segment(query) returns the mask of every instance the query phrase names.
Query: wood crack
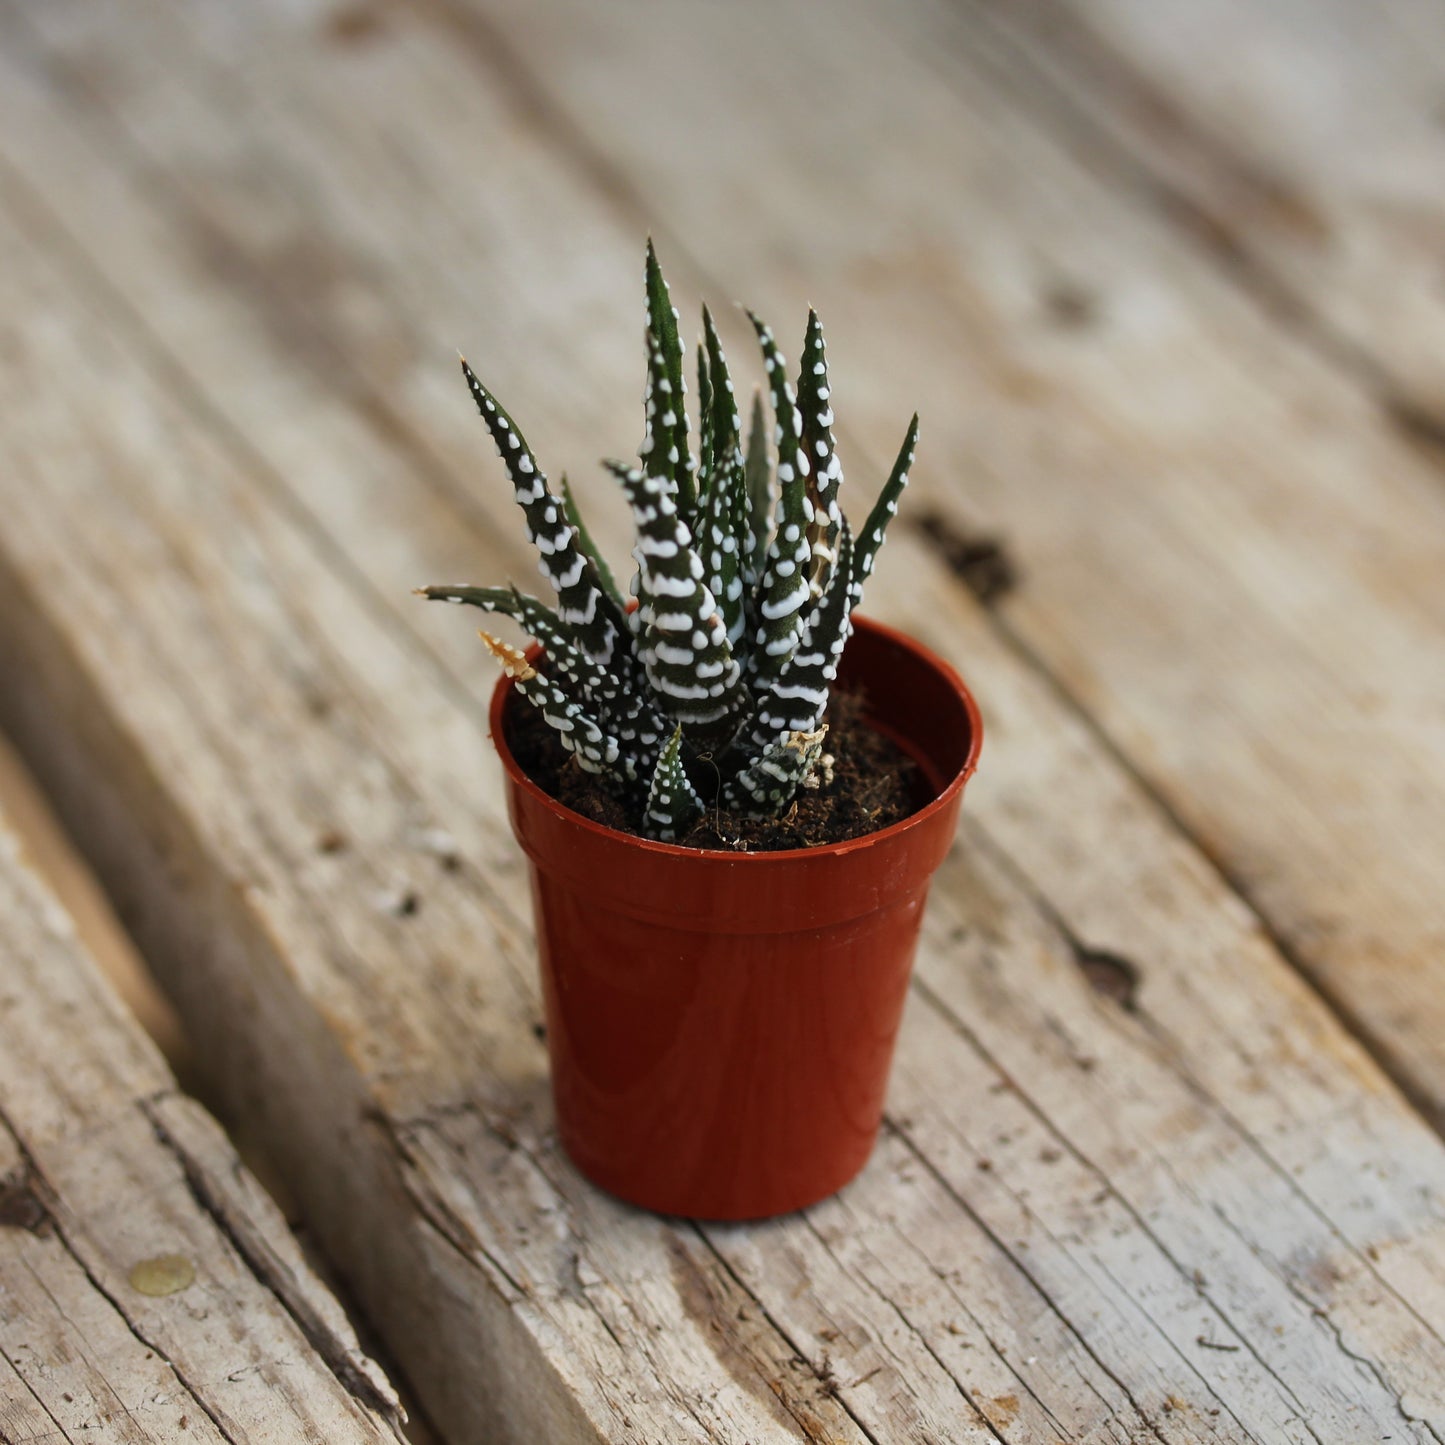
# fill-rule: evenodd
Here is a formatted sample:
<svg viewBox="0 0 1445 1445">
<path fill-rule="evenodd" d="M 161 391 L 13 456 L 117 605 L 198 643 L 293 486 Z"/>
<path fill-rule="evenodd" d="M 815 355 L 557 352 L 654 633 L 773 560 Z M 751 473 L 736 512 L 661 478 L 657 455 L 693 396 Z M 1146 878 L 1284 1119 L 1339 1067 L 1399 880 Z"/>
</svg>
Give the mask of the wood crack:
<svg viewBox="0 0 1445 1445">
<path fill-rule="evenodd" d="M 1128 1384 L 1108 1365 L 1065 1312 L 1061 1310 L 1048 1291 L 1029 1268 L 921 1149 L 908 1132 L 890 1121 L 886 1124 L 918 1163 L 1028 1281 L 1050 1310 L 1104 1375 L 1116 1385 L 1142 1422 L 1162 1445 L 1168 1445 L 1167 1437 L 1162 1433 L 1159 1425 L 1137 1399 Z M 938 1000 L 935 1004 L 956 1027 L 963 1027 Z M 1080 1158 L 1080 1162 L 1093 1169 L 1089 1162 Z"/>
<path fill-rule="evenodd" d="M 1406 1060 L 1397 1057 L 1361 1017 L 1349 999 L 1329 983 L 1265 911 L 1249 885 L 1202 833 L 1189 822 L 1182 810 L 1150 776 L 1122 750 L 1108 730 L 1050 668 L 1001 612 L 989 611 L 989 618 L 1014 655 L 1038 678 L 1065 712 L 1084 728 L 1092 740 L 1159 813 L 1172 831 L 1206 862 L 1226 891 L 1239 902 L 1270 947 L 1309 987 L 1346 1034 L 1358 1044 L 1399 1091 L 1407 1103 L 1440 1137 L 1445 1138 L 1445 1103 L 1433 1098 L 1411 1073 Z M 1042 897 L 1030 882 L 1029 891 L 1036 898 Z M 1059 929 L 1067 940 L 1067 929 Z"/>
<path fill-rule="evenodd" d="M 973 1412 L 977 1419 L 995 1439 L 1003 1441 L 1007 1439 L 938 1353 L 923 1331 L 918 1328 L 899 1304 L 874 1287 L 865 1275 L 857 1275 L 839 1258 L 828 1240 L 817 1228 L 810 1215 L 805 1211 L 801 1218 L 813 1236 L 844 1272 L 857 1279 L 877 1298 L 887 1305 L 935 1363 Z M 1018 1373 L 982 1323 L 964 1303 L 964 1312 L 977 1328 L 998 1360 L 1003 1364 L 1018 1387 L 1030 1395 L 1058 1429 L 1060 1436 L 1067 1434 L 1045 1404 Z"/>
<path fill-rule="evenodd" d="M 1257 1158 L 1349 1254 L 1351 1260 L 1421 1326 L 1444 1345 L 1445 1335 L 1387 1280 L 1367 1251 L 1352 1243 L 1301 1186 L 1297 1178 L 1202 1080 L 1184 1061 L 1173 1039 L 1146 1010 L 1139 1010 L 1134 994 L 1143 975 L 1139 965 L 1113 952 L 1092 947 L 1079 938 L 1051 902 L 1036 887 L 1014 860 L 982 830 L 979 835 L 997 862 L 1025 889 L 1042 917 L 1070 949 L 1094 988 L 1117 1001 L 1159 1047 L 1159 1057 L 1204 1108 L 1222 1121 L 1237 1140 Z M 914 983 L 935 1007 L 952 1016 L 946 1003 L 917 978 Z M 1297 1292 L 1287 1272 L 1275 1266 L 1274 1272 L 1293 1292 Z M 1220 1217 L 1245 1244 L 1249 1243 L 1234 1223 L 1221 1213 Z M 1272 946 L 1278 942 L 1265 931 Z M 1119 988 L 1127 989 L 1121 998 Z"/>
<path fill-rule="evenodd" d="M 387 1131 L 404 1165 L 404 1186 L 430 1226 L 475 1269 L 481 1259 L 515 1290 L 511 1305 L 530 1299 L 546 1305 L 547 1295 L 511 1271 L 430 1185 L 427 1162 L 409 1147 L 403 1130 L 373 1114 L 372 1123 Z M 586 1239 L 574 1234 L 572 1245 L 572 1274 L 575 1285 L 566 1295 L 584 1306 L 623 1359 L 641 1353 L 648 1359 L 659 1381 L 664 1379 L 664 1366 L 653 1359 L 647 1342 L 645 1321 L 640 1322 L 638 1336 L 621 1333 L 584 1276 L 581 1262 L 585 1259 Z M 810 1440 L 833 1439 L 817 1419 L 797 1409 L 780 1381 L 771 1386 L 745 1349 L 737 1367 L 757 1371 L 758 1395 L 771 1408 L 782 1408 Z M 444 1107 L 447 1117 L 475 1117 L 490 1134 L 517 1154 L 554 1193 L 558 1187 L 538 1157 L 509 1130 L 501 1130 L 474 1105 L 464 1102 Z M 692 1418 L 705 1438 L 712 1437 L 713 1427 L 686 1390 L 668 1386 L 668 1399 Z M 604 1390 L 619 1421 L 628 1429 L 626 1406 Z M 427 1128 L 430 1122 L 424 1119 L 407 1127 Z M 443 1136 L 443 1143 L 454 1151 L 456 1146 Z M 779 1335 L 791 1350 L 792 1343 Z M 728 1371 L 738 1379 L 737 1369 Z"/>
<path fill-rule="evenodd" d="M 1439 1442 L 1443 1438 L 1431 1421 L 1424 1417 L 1412 1414 L 1406 1409 L 1402 1393 L 1391 1385 L 1377 1361 L 1351 1348 L 1345 1340 L 1343 1329 L 1327 1310 L 1316 1306 L 1312 1311 L 1331 1333 L 1340 1352 L 1348 1358 L 1355 1361 L 1374 1376 L 1380 1385 L 1394 1400 L 1401 1419 L 1411 1425 L 1423 1425 L 1432 1440 Z M 1286 1285 L 1303 1302 L 1309 1304 L 1308 1298 L 1288 1279 Z"/>
<path fill-rule="evenodd" d="M 70 1436 L 43 1399 L 22 1372 L 18 1363 L 10 1354 L 0 1347 L 0 1359 L 9 1365 L 14 1377 L 35 1403 L 44 1416 L 51 1421 L 54 1429 L 39 1437 L 27 1437 L 26 1445 L 36 1445 L 37 1440 L 53 1438 L 65 1442 L 70 1441 Z M 9 1445 L 9 1438 L 0 1427 L 0 1442 Z"/>
<path fill-rule="evenodd" d="M 1010 1086 L 1023 1105 L 1056 1142 L 1058 1147 L 1091 1173 L 1180 1277 L 1194 1288 L 1228 1334 L 1253 1354 L 1253 1348 L 1217 1303 L 1156 1235 L 1142 1216 L 1113 1185 L 1106 1174 L 1063 1133 L 1015 1079 Z M 950 1182 L 925 1155 L 907 1128 L 891 1119 L 886 1122 L 914 1156 L 964 1210 L 969 1213 L 1055 1309 L 1046 1291 Z M 990 1067 L 1006 1078 L 1003 1069 L 972 1030 L 928 984 L 915 975 L 912 986 L 927 1003 Z M 1161 1340 L 1252 1441 L 1256 1439 L 1173 1340 L 1151 1320 Z M 1114 1373 L 1096 1356 L 1087 1342 L 1081 1342 L 1106 1375 L 1117 1384 L 1146 1421 L 1148 1417 Z M 1100 1264 L 1112 1283 L 1127 1297 L 1128 1286 Z M 1287 1394 L 1293 1395 L 1263 1361 L 1258 1361 Z M 1059 1316 L 1072 1332 L 1076 1329 L 1066 1316 Z"/>
<path fill-rule="evenodd" d="M 212 1405 L 165 1349 L 148 1335 L 125 1308 L 120 1298 L 99 1276 L 72 1239 L 61 1215 L 56 1194 L 2 1106 L 0 1106 L 0 1125 L 10 1136 L 28 1176 L 46 1204 L 54 1234 L 97 1295 L 106 1301 L 129 1333 L 167 1367 L 181 1388 L 185 1390 L 200 1411 L 211 1421 L 221 1438 L 230 1445 L 245 1445 L 244 1440 L 231 1432 L 225 1416 Z"/>
<path fill-rule="evenodd" d="M 826 1371 L 806 1353 L 738 1273 L 720 1249 L 709 1236 L 704 1225 L 693 1225 L 698 1237 L 733 1283 L 751 1302 L 758 1313 L 787 1345 L 796 1359 L 806 1366 L 825 1391 L 832 1396 L 870 1445 L 886 1445 L 868 1427 L 857 1411 L 839 1391 L 830 1388 Z M 799 1416 L 785 1400 L 784 1405 L 805 1432 L 805 1438 L 827 1445 L 826 1438 L 818 1435 L 813 1423 Z"/>
<path fill-rule="evenodd" d="M 159 1107 L 165 1098 L 176 1099 L 184 1108 L 190 1102 L 176 1092 L 141 1101 L 140 1105 L 157 1139 L 177 1161 L 191 1195 L 263 1287 L 279 1301 L 301 1333 L 346 1390 L 365 1408 L 382 1416 L 400 1439 L 406 1416 L 396 1396 L 355 1345 L 339 1337 L 318 1306 L 313 1290 L 297 1277 L 295 1268 L 281 1259 L 263 1231 L 258 1229 L 235 1194 L 205 1162 L 176 1137 Z"/>
<path fill-rule="evenodd" d="M 1136 1225 L 1183 1278 L 1191 1280 L 1197 1292 L 1227 1331 L 1292 1400 L 1305 1427 L 1316 1440 L 1320 1438 L 1309 1423 L 1304 1406 L 1287 1383 L 1263 1356 L 1245 1332 L 1236 1326 L 1225 1309 L 1193 1273 L 1189 1272 L 1128 1199 L 1110 1184 L 1106 1175 L 1065 1135 L 1054 1127 L 1042 1109 L 1015 1080 L 1012 1086 L 1023 1103 L 1058 1142 L 1059 1146 L 1098 1177 Z M 1333 1233 L 1338 1234 L 1288 1174 L 1236 1120 L 1218 1105 L 1214 1098 L 1190 1072 L 1180 1067 L 1165 1039 L 1146 1015 L 1139 1015 L 1140 1023 L 1162 1046 L 1161 1057 L 1167 1060 L 1172 1071 L 1209 1111 L 1221 1115 L 1244 1145 L 1263 1157 L 1270 1168 L 1284 1177 L 1293 1191 Z M 1324 1319 L 1340 1342 L 1339 1330 L 1334 1321 L 1300 1290 L 1287 1272 L 1279 1268 L 1275 1261 L 1261 1254 L 1217 1204 L 1210 1204 L 1211 1211 L 1252 1253 L 1261 1258 L 1290 1293 L 1310 1308 L 1313 1317 Z M 993 1068 L 1000 1068 L 981 1041 L 940 997 L 923 981 L 915 978 L 914 986 L 955 1030 L 960 1033 Z M 1047 900 L 1034 895 L 1036 905 L 1071 948 L 1079 946 L 1062 920 L 1058 917 Z M 945 1177 L 941 1175 L 913 1141 L 907 1131 L 889 1122 L 924 1167 L 935 1174 L 943 1185 L 958 1197 Z M 1377 1362 L 1369 1361 L 1371 1371 L 1404 1417 L 1400 1394 L 1384 1377 Z M 1362 1254 L 1347 1245 L 1366 1270 L 1397 1300 L 1397 1293 Z M 1185 1192 L 1189 1192 L 1174 1172 L 1167 1159 L 1160 1159 L 1161 1165 Z M 1017 874 L 1017 869 L 1005 855 L 999 855 L 1001 864 Z M 1122 1290 L 1125 1282 L 1118 1280 L 1101 1264 L 1104 1270 Z M 1351 1351 L 1345 1350 L 1347 1357 L 1358 1358 Z M 1220 1342 L 1210 1342 L 1218 1350 Z M 1408 1310 L 1408 1303 L 1399 1301 Z"/>
<path fill-rule="evenodd" d="M 430 1183 L 424 1163 L 411 1147 L 405 1132 L 378 1108 L 367 1113 L 367 1121 L 385 1135 L 398 1161 L 403 1188 L 428 1224 L 472 1268 L 489 1277 L 488 1281 L 494 1290 L 501 1281 L 508 1288 L 498 1291 L 510 1306 L 532 1295 L 531 1287 L 516 1276 L 486 1246 Z"/>
<path fill-rule="evenodd" d="M 705 1313 L 718 1334 L 711 1346 L 729 1376 L 771 1410 L 782 1410 L 808 1441 L 827 1442 L 835 1439 L 828 1422 L 812 1412 L 807 1401 L 797 1398 L 780 1371 L 768 1371 L 767 1355 L 781 1353 L 776 1349 L 759 1351 L 758 1344 L 745 1338 L 716 1289 L 683 1246 L 679 1230 L 698 1236 L 712 1257 L 719 1257 L 702 1224 L 669 1221 L 665 1244 L 675 1283 L 687 1314 L 694 1311 L 685 1301 L 704 1297 L 707 1303 Z M 663 1368 L 647 1346 L 647 1320 L 639 1319 L 640 1340 L 626 1340 L 615 1328 L 581 1270 L 587 1240 L 578 1233 L 573 1261 L 576 1295 L 588 1307 L 623 1355 L 641 1352 L 659 1377 Z M 851 1411 L 790 1337 L 739 1280 L 723 1259 L 719 1261 L 730 1280 L 754 1306 L 774 1339 L 824 1387 L 824 1393 L 851 1417 Z M 537 1153 L 509 1131 L 500 1131 L 492 1120 L 482 1117 L 482 1124 L 517 1153 L 546 1185 L 561 1197 L 558 1183 Z M 669 1386 L 668 1396 L 689 1414 L 707 1435 L 712 1430 L 686 1392 Z"/>
</svg>

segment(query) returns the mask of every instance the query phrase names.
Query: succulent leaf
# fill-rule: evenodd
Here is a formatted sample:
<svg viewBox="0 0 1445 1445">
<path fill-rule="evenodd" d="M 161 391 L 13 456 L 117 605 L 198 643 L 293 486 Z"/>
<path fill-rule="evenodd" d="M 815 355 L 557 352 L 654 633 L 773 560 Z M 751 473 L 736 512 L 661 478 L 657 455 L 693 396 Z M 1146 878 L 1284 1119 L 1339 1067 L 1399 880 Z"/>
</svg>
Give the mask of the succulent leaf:
<svg viewBox="0 0 1445 1445">
<path fill-rule="evenodd" d="M 916 448 L 920 420 L 915 413 L 889 476 L 855 543 L 852 590 L 854 607 L 860 602 L 864 583 L 871 573 L 889 524 L 896 513 L 898 501 L 907 484 Z"/>
<path fill-rule="evenodd" d="M 696 501 L 692 461 L 689 450 L 683 348 L 678 329 L 678 318 L 652 244 L 648 242 L 646 263 L 648 383 L 645 397 L 646 435 L 638 451 L 648 475 L 666 478 L 675 490 L 678 508 L 684 518 L 691 518 Z"/>
<path fill-rule="evenodd" d="M 690 528 L 678 512 L 668 481 L 611 461 L 606 464 L 622 484 L 637 524 L 638 542 L 633 554 L 639 566 L 640 656 L 661 709 L 679 723 L 695 728 L 709 728 L 727 720 L 738 708 L 741 668 L 733 657 L 719 607 L 704 580 L 705 569 L 694 548 Z"/>
<path fill-rule="evenodd" d="M 704 565 L 704 579 L 721 615 L 729 648 L 736 649 L 742 641 L 746 628 L 745 585 L 742 573 L 741 538 L 738 520 L 746 511 L 745 479 L 740 457 L 735 454 L 723 466 L 712 484 L 699 519 L 697 543 Z"/>
<path fill-rule="evenodd" d="M 779 491 L 777 524 L 768 550 L 760 584 L 755 649 L 751 655 L 753 673 L 764 678 L 778 674 L 796 645 L 810 599 L 808 528 L 814 517 L 808 490 L 811 465 L 801 446 L 802 419 L 791 384 L 787 380 L 785 363 L 770 329 L 750 312 L 760 343 L 772 393 L 778 461 L 776 469 Z"/>
<path fill-rule="evenodd" d="M 528 536 L 540 553 L 539 571 L 557 589 L 560 617 L 574 629 L 585 651 L 605 665 L 629 645 L 623 614 L 609 598 L 593 564 L 580 549 L 561 502 L 553 493 L 520 431 L 463 359 L 461 363 L 469 388 L 506 467 L 525 518 Z"/>
<path fill-rule="evenodd" d="M 699 513 L 705 508 L 716 469 L 716 460 L 711 411 L 711 383 L 706 350 L 700 343 L 697 348 L 696 357 L 699 399 L 699 432 L 696 505 Z"/>
<path fill-rule="evenodd" d="M 695 541 L 704 562 L 705 579 L 722 615 L 730 647 L 737 649 L 746 627 L 747 580 L 744 574 L 749 508 L 744 458 L 741 449 L 740 422 L 726 361 L 710 312 L 703 307 L 706 364 L 700 355 L 700 374 L 708 378 L 708 393 L 704 400 L 703 425 L 711 454 L 708 489 L 701 495 Z"/>
<path fill-rule="evenodd" d="M 702 310 L 709 385 L 709 393 L 703 401 L 704 410 L 708 418 L 714 453 L 720 464 L 735 455 L 741 463 L 741 423 L 734 389 L 725 355 L 710 311 L 705 305 Z"/>
<path fill-rule="evenodd" d="M 681 757 L 682 730 L 680 724 L 674 731 L 660 754 L 651 779 L 645 812 L 645 822 L 650 835 L 662 841 L 669 841 L 680 835 L 702 814 L 704 806 L 683 768 Z"/>
<path fill-rule="evenodd" d="M 745 464 L 746 488 L 749 503 L 744 572 L 745 587 L 750 597 L 756 589 L 764 570 L 776 501 L 765 411 L 760 391 L 754 391 Z"/>
<path fill-rule="evenodd" d="M 794 732 L 775 737 L 750 764 L 729 781 L 724 791 L 724 800 L 728 806 L 759 817 L 777 816 L 788 806 L 817 763 L 827 729 L 823 727 L 810 733 Z"/>
<path fill-rule="evenodd" d="M 602 589 L 619 612 L 625 612 L 625 602 L 611 569 L 586 527 L 565 473 L 560 476 L 561 497 L 565 516 L 575 535 L 578 547 L 586 556 L 593 566 Z"/>
<path fill-rule="evenodd" d="M 814 514 L 808 532 L 812 555 L 811 580 L 815 596 L 820 595 L 827 584 L 842 515 L 839 500 L 842 472 L 832 432 L 833 414 L 823 331 L 816 311 L 810 309 L 798 387 L 798 405 L 802 420 L 801 445 L 813 468 L 809 478 L 809 494 Z"/>
<path fill-rule="evenodd" d="M 626 493 L 637 533 L 631 608 L 581 517 L 565 475 L 554 495 L 519 429 L 463 361 L 465 377 L 505 464 L 544 574 L 558 591 L 555 608 L 512 587 L 437 586 L 420 590 L 427 598 L 465 603 L 516 620 L 543 649 L 534 667 L 519 650 L 483 633 L 487 646 L 582 767 L 597 773 L 633 808 L 642 831 L 659 838 L 679 837 L 713 799 L 748 816 L 777 816 L 802 787 L 818 787 L 831 777 L 831 759 L 823 755 L 827 707 L 857 606 L 909 477 L 919 423 L 915 415 L 888 479 L 862 528 L 853 533 L 838 503 L 842 474 L 834 440 L 831 388 L 822 325 L 810 310 L 796 392 L 771 331 L 750 312 L 768 375 L 772 427 L 759 391 L 754 396 L 746 447 L 734 388 L 713 318 L 706 308 L 696 359 L 699 411 L 696 460 L 689 452 L 683 348 L 668 290 L 650 242 L 646 260 L 648 382 L 641 467 L 605 462 Z M 705 757 L 712 764 L 694 782 L 686 770 Z"/>
<path fill-rule="evenodd" d="M 845 518 L 840 527 L 837 558 L 825 592 L 811 613 L 798 646 L 777 678 L 758 682 L 755 691 L 757 708 L 749 731 L 752 748 L 764 747 L 780 734 L 814 732 L 821 726 L 841 657 L 851 631 L 853 547 L 850 530 Z"/>
<path fill-rule="evenodd" d="M 486 588 L 442 585 L 419 589 L 419 594 L 431 599 L 471 605 L 515 620 L 545 649 L 548 672 L 559 678 L 571 694 L 580 698 L 602 726 L 610 730 L 631 750 L 649 754 L 662 740 L 668 725 L 650 702 L 648 694 L 630 686 L 612 670 L 603 666 L 574 643 L 568 629 L 553 609 L 513 587 Z"/>
<path fill-rule="evenodd" d="M 587 771 L 602 774 L 618 772 L 629 781 L 637 780 L 635 760 L 624 754 L 618 740 L 606 732 L 576 697 L 569 694 L 557 678 L 539 671 L 528 662 L 522 651 L 482 631 L 479 636 L 515 683 L 518 692 L 540 710 L 545 721 L 556 733 L 563 747 L 574 755 L 579 765 Z"/>
</svg>

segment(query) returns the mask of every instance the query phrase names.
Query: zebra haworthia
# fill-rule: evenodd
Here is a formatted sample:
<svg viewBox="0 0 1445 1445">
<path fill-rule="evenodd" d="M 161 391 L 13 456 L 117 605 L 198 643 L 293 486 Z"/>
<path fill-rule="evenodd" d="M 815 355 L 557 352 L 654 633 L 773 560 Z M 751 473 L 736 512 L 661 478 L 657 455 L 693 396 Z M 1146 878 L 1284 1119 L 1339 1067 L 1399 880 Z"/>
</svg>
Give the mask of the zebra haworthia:
<svg viewBox="0 0 1445 1445">
<path fill-rule="evenodd" d="M 472 605 L 518 622 L 544 649 L 534 665 L 519 649 L 484 633 L 486 645 L 579 765 L 624 799 L 639 831 L 663 840 L 679 839 L 713 802 L 748 816 L 771 816 L 786 810 L 800 787 L 818 785 L 829 698 L 856 608 L 908 479 L 918 435 L 914 416 L 892 471 L 861 529 L 852 532 L 840 504 L 843 476 L 835 441 L 831 391 L 821 323 L 810 309 L 796 383 L 769 327 L 748 312 L 761 350 L 773 423 L 770 441 L 762 399 L 755 394 L 747 436 L 717 327 L 706 308 L 697 353 L 697 454 L 692 451 L 682 339 L 666 282 L 650 242 L 645 265 L 646 428 L 637 466 L 605 463 L 624 490 L 636 527 L 632 615 L 564 480 L 556 495 L 516 423 L 463 360 L 464 376 L 506 469 L 545 577 L 557 594 L 552 606 L 510 587 L 437 586 L 419 589 L 425 597 Z"/>
</svg>

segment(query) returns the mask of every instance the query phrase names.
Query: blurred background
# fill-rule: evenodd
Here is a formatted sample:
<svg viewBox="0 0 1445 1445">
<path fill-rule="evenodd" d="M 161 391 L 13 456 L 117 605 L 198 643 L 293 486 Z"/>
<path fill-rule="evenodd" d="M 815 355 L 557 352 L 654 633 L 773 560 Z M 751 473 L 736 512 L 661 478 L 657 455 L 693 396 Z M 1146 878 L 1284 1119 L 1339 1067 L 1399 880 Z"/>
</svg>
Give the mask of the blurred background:
<svg viewBox="0 0 1445 1445">
<path fill-rule="evenodd" d="M 915 407 L 924 425 L 913 486 L 869 605 L 929 635 L 972 677 L 989 710 L 990 651 L 1049 678 L 1065 711 L 1085 718 L 1327 984 L 1369 1017 L 1372 968 L 1442 943 L 1445 554 L 1445 18 L 1434 4 L 1219 0 L 918 0 L 707 4 L 490 0 L 51 1 L 3 8 L 0 103 L 8 546 L 33 557 L 41 524 L 75 536 L 104 522 L 66 483 L 117 348 L 207 447 L 224 453 L 251 505 L 280 509 L 383 613 L 460 675 L 483 675 L 469 627 L 445 628 L 407 595 L 418 582 L 531 577 L 519 518 L 454 367 L 460 349 L 522 422 L 545 467 L 569 473 L 598 535 L 620 562 L 629 545 L 622 501 L 595 464 L 641 439 L 641 250 L 653 235 L 687 329 L 708 300 L 741 375 L 759 377 L 735 301 L 757 308 L 795 355 L 809 303 L 827 326 L 846 492 L 856 513 L 872 497 Z M 199 566 L 245 566 L 205 551 L 226 530 L 197 468 L 165 505 Z M 112 456 L 106 495 L 121 512 L 136 483 Z"/>
<path fill-rule="evenodd" d="M 0 7 L 0 640 L 0 719 L 43 772 L 54 717 L 42 716 L 35 641 L 73 625 L 146 736 L 149 703 L 190 682 L 216 709 L 264 730 L 286 714 L 268 678 L 336 727 L 332 683 L 283 648 L 245 642 L 279 618 L 368 677 L 368 722 L 403 766 L 434 766 L 439 782 L 494 767 L 480 732 L 433 734 L 446 760 L 417 764 L 438 708 L 408 683 L 404 652 L 477 717 L 492 677 L 468 621 L 412 600 L 416 584 L 533 579 L 521 518 L 456 369 L 458 349 L 514 414 L 551 475 L 567 472 L 598 538 L 620 566 L 631 544 L 624 505 L 596 460 L 633 453 L 642 434 L 642 257 L 653 237 L 688 337 L 708 301 L 739 377 L 762 379 L 737 301 L 759 310 L 795 359 L 810 303 L 827 328 L 846 509 L 863 514 L 916 408 L 923 419 L 917 466 L 866 610 L 917 633 L 961 668 L 983 704 L 990 742 L 969 803 L 991 827 L 1033 827 L 1051 867 L 1108 857 L 1115 818 L 1069 789 L 1090 768 L 1127 778 L 1429 1115 L 1445 1119 L 1445 62 L 1445 10 L 1430 0 L 765 0 L 720 4 L 566 0 L 6 0 Z M 1126 899 L 1146 861 L 1119 855 L 1109 874 Z M 180 1058 L 174 1022 L 154 1021 Z"/>
</svg>

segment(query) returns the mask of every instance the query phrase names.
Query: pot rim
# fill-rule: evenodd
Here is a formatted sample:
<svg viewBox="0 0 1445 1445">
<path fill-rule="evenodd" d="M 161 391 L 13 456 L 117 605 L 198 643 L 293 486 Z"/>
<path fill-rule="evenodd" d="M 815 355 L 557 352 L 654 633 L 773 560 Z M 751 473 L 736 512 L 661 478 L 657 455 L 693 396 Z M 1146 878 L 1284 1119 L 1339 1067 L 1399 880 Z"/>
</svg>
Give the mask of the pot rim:
<svg viewBox="0 0 1445 1445">
<path fill-rule="evenodd" d="M 969 746 L 962 765 L 927 804 L 890 826 L 846 840 L 797 849 L 746 851 L 689 847 L 655 840 L 598 823 L 572 810 L 542 789 L 520 766 L 507 744 L 502 715 L 515 687 L 513 678 L 504 674 L 494 687 L 489 709 L 489 732 L 502 765 L 511 781 L 562 821 L 604 840 L 615 840 L 661 856 L 705 860 L 723 860 L 748 867 L 772 860 L 792 860 L 845 855 L 913 829 L 949 805 L 976 771 L 983 740 L 983 719 L 976 700 L 957 670 L 906 632 L 855 613 L 853 623 L 909 651 L 942 676 L 962 701 L 970 729 Z M 529 658 L 544 650 L 535 646 L 528 651 Z"/>
</svg>

